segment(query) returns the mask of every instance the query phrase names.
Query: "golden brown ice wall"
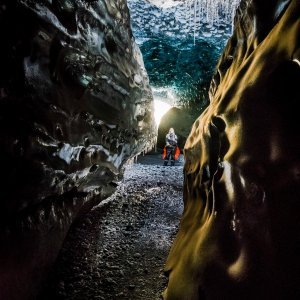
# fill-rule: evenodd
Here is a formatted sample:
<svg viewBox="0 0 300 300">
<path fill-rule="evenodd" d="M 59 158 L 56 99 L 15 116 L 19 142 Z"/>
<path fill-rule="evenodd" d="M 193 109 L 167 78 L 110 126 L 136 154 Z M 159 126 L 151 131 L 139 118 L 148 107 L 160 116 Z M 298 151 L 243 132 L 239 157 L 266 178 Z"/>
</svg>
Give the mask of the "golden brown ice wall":
<svg viewBox="0 0 300 300">
<path fill-rule="evenodd" d="M 41 283 L 55 259 L 71 225 L 78 217 L 112 193 L 127 161 L 150 146 L 155 136 L 153 118 L 152 95 L 140 52 L 134 41 L 130 27 L 128 7 L 125 0 L 71 0 L 1 0 L 0 5 L 0 163 L 1 167 L 0 196 L 0 300 L 33 299 Z"/>
<path fill-rule="evenodd" d="M 226 47 L 217 67 L 217 72 L 212 81 L 210 93 L 210 105 L 194 124 L 185 147 L 185 165 L 184 212 L 177 237 L 172 247 L 166 266 L 166 271 L 169 275 L 168 287 L 164 293 L 164 298 L 169 300 L 216 299 L 295 299 L 299 297 L 300 285 L 300 174 L 299 111 L 297 107 L 300 99 L 300 0 L 290 1 L 243 1 L 237 13 L 234 32 Z"/>
</svg>

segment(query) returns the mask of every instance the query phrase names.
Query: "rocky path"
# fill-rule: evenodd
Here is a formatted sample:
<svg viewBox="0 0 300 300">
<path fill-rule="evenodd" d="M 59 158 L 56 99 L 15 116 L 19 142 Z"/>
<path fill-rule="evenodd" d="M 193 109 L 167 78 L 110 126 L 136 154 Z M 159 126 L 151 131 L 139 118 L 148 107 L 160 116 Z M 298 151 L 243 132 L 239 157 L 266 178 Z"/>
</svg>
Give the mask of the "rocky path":
<svg viewBox="0 0 300 300">
<path fill-rule="evenodd" d="M 144 159 L 145 164 L 134 164 L 126 168 L 123 182 L 119 186 L 116 193 L 89 213 L 83 221 L 73 228 L 64 246 L 51 276 L 50 283 L 40 299 L 83 300 L 101 299 L 105 300 L 116 299 L 134 299 L 153 300 L 160 299 L 161 292 L 165 289 L 166 280 L 163 274 L 163 268 L 172 242 L 177 231 L 183 207 L 182 201 L 183 169 L 182 165 L 171 167 L 164 167 L 160 165 L 153 165 L 149 159 Z"/>
</svg>

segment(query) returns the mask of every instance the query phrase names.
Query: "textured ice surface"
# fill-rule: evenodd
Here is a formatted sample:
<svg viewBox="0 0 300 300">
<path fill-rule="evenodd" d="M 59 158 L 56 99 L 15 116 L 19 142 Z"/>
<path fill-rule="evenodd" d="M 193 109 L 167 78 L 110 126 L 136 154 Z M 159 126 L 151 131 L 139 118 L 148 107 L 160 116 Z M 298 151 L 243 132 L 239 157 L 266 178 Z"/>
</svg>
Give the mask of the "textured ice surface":
<svg viewBox="0 0 300 300">
<path fill-rule="evenodd" d="M 189 36 L 200 38 L 206 37 L 208 33 L 214 38 L 226 38 L 230 37 L 233 18 L 236 8 L 240 1 L 238 0 L 197 0 L 175 1 L 164 1 L 128 0 L 128 5 L 131 12 L 133 30 L 136 36 L 140 38 L 138 41 L 142 43 L 144 38 L 148 38 L 156 34 L 163 34 L 176 39 L 185 39 Z"/>
<path fill-rule="evenodd" d="M 298 299 L 300 294 L 300 243 L 299 236 L 300 226 L 299 217 L 300 145 L 298 125 L 299 111 L 297 107 L 300 97 L 299 83 L 300 79 L 300 4 L 300 0 L 276 1 L 244 0 L 241 4 L 236 20 L 235 30 L 220 59 L 210 90 L 210 104 L 193 126 L 185 147 L 185 176 L 184 211 L 179 231 L 166 265 L 166 271 L 169 275 L 168 288 L 164 295 L 164 300 L 183 299 Z"/>
<path fill-rule="evenodd" d="M 206 105 L 208 98 L 207 90 L 218 59 L 225 44 L 231 33 L 233 14 L 238 1 L 213 1 L 209 0 L 187 1 L 164 1 L 128 0 L 131 17 L 132 30 L 137 42 L 140 46 L 152 86 L 167 91 L 172 90 L 176 97 L 177 104 L 187 106 L 196 101 L 196 106 L 200 108 Z"/>
</svg>

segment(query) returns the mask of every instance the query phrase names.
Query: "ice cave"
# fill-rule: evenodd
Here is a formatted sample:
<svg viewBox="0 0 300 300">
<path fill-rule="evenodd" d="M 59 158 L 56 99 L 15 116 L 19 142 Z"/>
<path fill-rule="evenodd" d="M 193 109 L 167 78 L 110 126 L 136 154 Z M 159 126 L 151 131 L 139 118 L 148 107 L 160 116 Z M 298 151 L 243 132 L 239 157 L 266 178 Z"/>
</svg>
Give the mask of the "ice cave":
<svg viewBox="0 0 300 300">
<path fill-rule="evenodd" d="M 0 300 L 139 300 L 300 299 L 300 144 L 297 120 L 300 97 L 300 0 L 0 0 L 0 158 L 2 170 L 0 196 Z M 171 162 L 162 159 L 170 137 L 176 135 L 179 159 L 171 154 Z"/>
</svg>

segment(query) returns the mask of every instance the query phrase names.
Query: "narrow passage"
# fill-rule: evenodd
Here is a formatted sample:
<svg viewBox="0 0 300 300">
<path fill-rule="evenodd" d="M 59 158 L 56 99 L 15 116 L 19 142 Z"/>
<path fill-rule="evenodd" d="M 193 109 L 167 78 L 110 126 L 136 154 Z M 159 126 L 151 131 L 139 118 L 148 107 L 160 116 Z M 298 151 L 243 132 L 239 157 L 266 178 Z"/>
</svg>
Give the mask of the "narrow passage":
<svg viewBox="0 0 300 300">
<path fill-rule="evenodd" d="M 65 243 L 46 289 L 41 298 L 46 299 L 61 299 L 84 300 L 101 299 L 105 300 L 116 299 L 136 299 L 153 300 L 160 299 L 160 296 L 166 285 L 166 279 L 163 273 L 163 268 L 172 242 L 176 234 L 183 208 L 182 198 L 183 180 L 183 172 L 182 159 L 173 167 L 162 167 L 162 161 L 158 155 L 141 157 L 139 163 L 130 165 L 126 169 L 122 183 L 118 187 L 116 193 L 91 211 L 82 221 L 73 227 Z"/>
</svg>

